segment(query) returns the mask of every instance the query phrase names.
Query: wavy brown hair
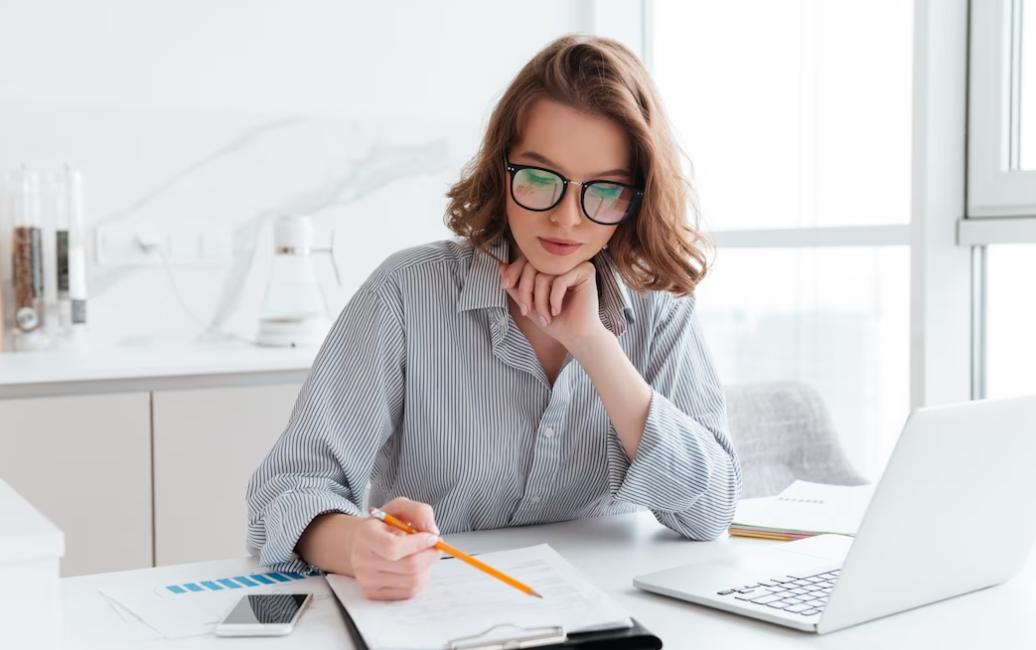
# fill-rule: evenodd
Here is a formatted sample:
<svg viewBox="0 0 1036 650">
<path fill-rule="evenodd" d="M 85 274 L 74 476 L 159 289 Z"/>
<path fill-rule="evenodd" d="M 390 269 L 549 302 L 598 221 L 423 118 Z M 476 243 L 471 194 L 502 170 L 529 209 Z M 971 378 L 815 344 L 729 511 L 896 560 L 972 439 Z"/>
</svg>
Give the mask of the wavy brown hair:
<svg viewBox="0 0 1036 650">
<path fill-rule="evenodd" d="M 665 291 L 688 296 L 707 272 L 706 240 L 698 230 L 698 214 L 691 186 L 680 169 L 680 150 L 676 144 L 653 82 L 640 60 L 624 45 L 605 38 L 573 35 L 559 38 L 537 54 L 516 76 L 493 111 L 481 149 L 465 168 L 461 180 L 446 193 L 450 201 L 445 220 L 449 228 L 484 252 L 510 234 L 506 216 L 507 174 L 504 165 L 505 152 L 520 138 L 526 112 L 537 99 L 547 98 L 595 116 L 610 118 L 622 126 L 630 136 L 638 185 L 645 190 L 636 213 L 618 225 L 607 247 L 625 284 L 637 291 Z"/>
</svg>

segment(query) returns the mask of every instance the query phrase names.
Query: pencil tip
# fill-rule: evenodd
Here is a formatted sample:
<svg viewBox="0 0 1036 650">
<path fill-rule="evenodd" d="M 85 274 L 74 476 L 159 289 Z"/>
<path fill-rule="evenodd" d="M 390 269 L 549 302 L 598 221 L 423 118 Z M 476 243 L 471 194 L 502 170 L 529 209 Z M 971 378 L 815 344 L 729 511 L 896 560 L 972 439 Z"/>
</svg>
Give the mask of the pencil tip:
<svg viewBox="0 0 1036 650">
<path fill-rule="evenodd" d="M 532 595 L 538 598 L 542 599 L 544 597 L 534 590 L 532 590 L 530 595 Z"/>
</svg>

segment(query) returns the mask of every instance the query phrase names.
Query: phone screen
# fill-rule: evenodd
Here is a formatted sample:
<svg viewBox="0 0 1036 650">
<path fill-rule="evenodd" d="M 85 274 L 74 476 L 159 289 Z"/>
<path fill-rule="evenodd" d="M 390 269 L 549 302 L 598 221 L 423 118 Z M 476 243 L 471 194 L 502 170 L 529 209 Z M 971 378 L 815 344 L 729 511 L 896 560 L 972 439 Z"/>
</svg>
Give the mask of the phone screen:
<svg viewBox="0 0 1036 650">
<path fill-rule="evenodd" d="M 235 625 L 278 624 L 286 624 L 292 622 L 307 598 L 309 594 L 261 594 L 243 597 L 223 621 L 224 624 Z"/>
</svg>

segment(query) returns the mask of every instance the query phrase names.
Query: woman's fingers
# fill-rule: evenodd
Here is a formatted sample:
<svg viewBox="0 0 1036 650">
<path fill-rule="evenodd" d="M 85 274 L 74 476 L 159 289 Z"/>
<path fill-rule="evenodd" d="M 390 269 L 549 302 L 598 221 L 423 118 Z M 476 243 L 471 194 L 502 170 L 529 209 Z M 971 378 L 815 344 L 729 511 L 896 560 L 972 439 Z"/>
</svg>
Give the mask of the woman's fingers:
<svg viewBox="0 0 1036 650">
<path fill-rule="evenodd" d="M 567 273 L 556 278 L 551 286 L 549 299 L 550 303 L 551 315 L 556 317 L 562 310 L 565 296 L 571 288 L 588 280 L 596 271 L 595 267 L 590 263 L 583 263 Z"/>
<path fill-rule="evenodd" d="M 433 509 L 430 505 L 405 498 L 399 497 L 383 505 L 381 509 L 385 512 L 405 522 L 411 523 L 420 531 L 440 534 L 435 522 Z"/>
<path fill-rule="evenodd" d="M 354 534 L 352 545 L 352 560 L 355 576 L 369 599 L 394 600 L 411 598 L 420 592 L 427 583 L 431 570 L 442 556 L 442 552 L 433 547 L 439 536 L 426 532 L 407 534 L 372 517 L 359 524 Z M 383 508 L 427 528 L 434 528 L 434 515 L 429 505 L 400 498 L 385 504 Z"/>
<path fill-rule="evenodd" d="M 390 601 L 407 600 L 416 596 L 421 590 L 421 586 L 406 589 L 392 588 L 377 588 L 370 590 L 364 590 L 364 594 L 367 599 L 374 601 Z"/>
<path fill-rule="evenodd" d="M 379 531 L 374 530 L 369 533 L 370 548 L 374 554 L 387 561 L 397 561 L 422 552 L 434 546 L 439 541 L 437 536 L 425 533 L 396 535 L 391 527 L 381 524 L 386 530 Z"/>
<path fill-rule="evenodd" d="M 372 576 L 372 581 L 382 589 L 398 589 L 403 590 L 423 586 L 427 581 L 429 574 L 426 572 L 422 574 L 403 574 L 379 571 Z"/>
<path fill-rule="evenodd" d="M 442 552 L 433 547 L 395 561 L 379 561 L 376 567 L 380 574 L 387 574 L 407 576 L 412 576 L 426 573 L 442 558 Z"/>
<path fill-rule="evenodd" d="M 535 280 L 535 286 L 534 303 L 541 325 L 545 327 L 552 321 L 552 314 L 549 303 L 551 296 L 551 286 L 555 279 L 553 276 L 549 276 L 545 274 L 538 274 Z"/>
<path fill-rule="evenodd" d="M 530 264 L 525 264 L 520 277 L 517 288 L 519 307 L 523 315 L 528 315 L 534 307 L 533 298 L 533 294 L 535 287 L 535 279 L 537 275 L 536 269 Z"/>
<path fill-rule="evenodd" d="M 500 264 L 502 283 L 504 289 L 515 288 L 527 263 L 524 257 L 519 256 L 512 264 Z"/>
<path fill-rule="evenodd" d="M 512 264 L 499 264 L 498 269 L 501 276 L 501 285 L 518 306 L 523 316 L 537 319 L 545 327 L 560 313 L 560 301 L 556 310 L 551 308 L 552 288 L 556 276 L 540 273 L 524 257 L 518 257 Z"/>
<path fill-rule="evenodd" d="M 571 284 L 571 280 L 567 279 L 567 274 L 564 276 L 559 276 L 552 284 L 550 295 L 550 303 L 551 315 L 555 317 L 561 313 L 564 298 L 567 291 Z"/>
</svg>

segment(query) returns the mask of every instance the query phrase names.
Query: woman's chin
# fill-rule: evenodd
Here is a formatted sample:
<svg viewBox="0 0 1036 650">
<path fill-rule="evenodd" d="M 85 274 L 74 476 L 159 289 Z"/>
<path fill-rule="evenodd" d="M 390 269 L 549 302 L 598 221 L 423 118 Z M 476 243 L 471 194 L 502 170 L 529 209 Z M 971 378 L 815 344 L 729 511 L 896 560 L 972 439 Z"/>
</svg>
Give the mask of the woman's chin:
<svg viewBox="0 0 1036 650">
<path fill-rule="evenodd" d="M 559 276 L 569 272 L 586 260 L 573 256 L 564 258 L 552 255 L 548 253 L 541 253 L 528 259 L 539 272 L 550 275 Z"/>
</svg>

